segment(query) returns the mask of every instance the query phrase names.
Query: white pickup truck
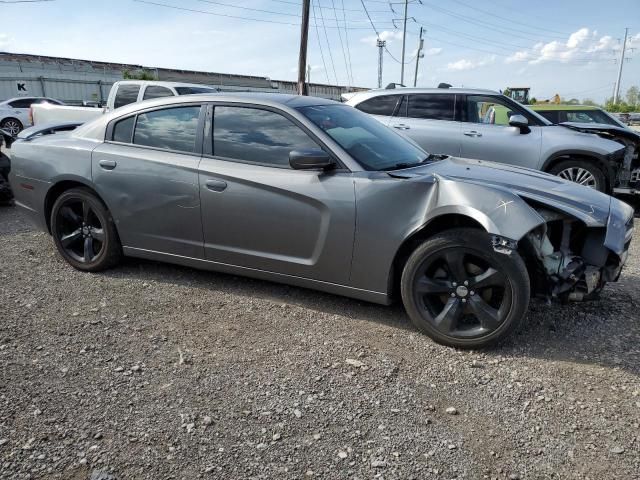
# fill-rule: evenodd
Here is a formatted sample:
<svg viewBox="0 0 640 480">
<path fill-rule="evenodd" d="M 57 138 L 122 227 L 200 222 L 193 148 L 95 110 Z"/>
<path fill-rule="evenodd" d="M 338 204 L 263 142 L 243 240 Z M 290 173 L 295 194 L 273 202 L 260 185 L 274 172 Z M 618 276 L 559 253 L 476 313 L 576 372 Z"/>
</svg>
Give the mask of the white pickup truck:
<svg viewBox="0 0 640 480">
<path fill-rule="evenodd" d="M 109 94 L 106 107 L 102 108 L 54 105 L 49 103 L 33 104 L 30 113 L 32 125 L 39 125 L 66 122 L 75 122 L 84 123 L 116 108 L 144 100 L 162 97 L 204 93 L 213 93 L 219 91 L 217 88 L 203 85 L 173 82 L 127 80 L 114 83 Z"/>
</svg>

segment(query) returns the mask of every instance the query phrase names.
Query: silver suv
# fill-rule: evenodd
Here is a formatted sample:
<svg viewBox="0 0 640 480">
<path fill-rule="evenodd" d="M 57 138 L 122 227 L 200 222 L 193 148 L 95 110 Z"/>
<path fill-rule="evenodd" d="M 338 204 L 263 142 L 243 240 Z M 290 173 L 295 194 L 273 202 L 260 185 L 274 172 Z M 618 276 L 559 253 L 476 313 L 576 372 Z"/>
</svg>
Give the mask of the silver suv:
<svg viewBox="0 0 640 480">
<path fill-rule="evenodd" d="M 541 170 L 608 193 L 619 185 L 619 179 L 624 177 L 622 169 L 631 169 L 630 165 L 624 167 L 625 147 L 619 143 L 585 131 L 552 124 L 542 116 L 505 96 L 490 90 L 447 88 L 398 88 L 361 92 L 350 97 L 345 103 L 373 116 L 381 122 L 403 133 L 429 152 L 504 163 Z"/>
</svg>

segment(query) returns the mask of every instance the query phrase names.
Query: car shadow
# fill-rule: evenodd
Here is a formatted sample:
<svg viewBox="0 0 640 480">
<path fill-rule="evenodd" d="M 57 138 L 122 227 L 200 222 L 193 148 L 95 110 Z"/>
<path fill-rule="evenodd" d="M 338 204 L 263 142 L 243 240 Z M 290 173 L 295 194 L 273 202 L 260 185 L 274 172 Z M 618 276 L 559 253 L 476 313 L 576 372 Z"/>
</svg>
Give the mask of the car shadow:
<svg viewBox="0 0 640 480">
<path fill-rule="evenodd" d="M 535 299 L 531 302 L 528 314 L 521 329 L 501 344 L 481 351 L 487 358 L 510 357 L 535 358 L 565 362 L 571 362 L 623 369 L 636 375 L 640 375 L 640 323 L 637 318 L 640 304 L 633 292 L 640 291 L 640 279 L 635 275 L 622 276 L 620 283 L 607 285 L 599 300 L 570 304 L 550 303 Z M 390 306 L 384 306 L 298 287 L 221 273 L 202 271 L 185 267 L 138 259 L 126 259 L 122 266 L 102 274 L 117 278 L 137 279 L 191 287 L 229 294 L 259 298 L 302 307 L 324 313 L 346 316 L 355 320 L 363 320 L 417 333 L 399 301 Z M 425 335 L 424 342 L 432 342 Z"/>
</svg>

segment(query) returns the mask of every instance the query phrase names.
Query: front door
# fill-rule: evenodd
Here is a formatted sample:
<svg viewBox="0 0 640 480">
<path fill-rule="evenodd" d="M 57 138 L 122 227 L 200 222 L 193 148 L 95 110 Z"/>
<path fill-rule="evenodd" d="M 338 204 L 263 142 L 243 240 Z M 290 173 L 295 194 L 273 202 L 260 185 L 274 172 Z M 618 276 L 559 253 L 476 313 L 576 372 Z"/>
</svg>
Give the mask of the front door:
<svg viewBox="0 0 640 480">
<path fill-rule="evenodd" d="M 339 170 L 331 172 L 294 170 L 289 167 L 289 151 L 320 148 L 319 144 L 294 120 L 281 112 L 265 107 L 248 107 L 236 105 L 215 105 L 213 115 L 212 148 L 213 155 L 204 157 L 200 165 L 200 184 L 205 252 L 207 260 L 335 283 L 346 284 L 349 278 L 355 223 L 355 197 L 353 180 L 349 172 Z"/>
<path fill-rule="evenodd" d="M 541 127 L 531 124 L 526 132 L 522 132 L 520 128 L 509 126 L 509 119 L 512 114 L 523 114 L 499 97 L 480 95 L 467 95 L 465 105 L 466 121 L 461 124 L 462 128 L 460 136 L 462 142 L 461 155 L 463 157 L 504 163 L 536 169 L 540 169 Z"/>
<path fill-rule="evenodd" d="M 197 168 L 201 157 L 202 131 L 204 120 L 204 109 L 199 105 L 190 104 L 141 112 L 116 121 L 107 128 L 107 140 L 92 152 L 92 177 L 99 194 L 105 201 L 117 225 L 123 246 L 197 258 L 203 258 L 203 239 L 200 214 L 200 204 Z"/>
</svg>

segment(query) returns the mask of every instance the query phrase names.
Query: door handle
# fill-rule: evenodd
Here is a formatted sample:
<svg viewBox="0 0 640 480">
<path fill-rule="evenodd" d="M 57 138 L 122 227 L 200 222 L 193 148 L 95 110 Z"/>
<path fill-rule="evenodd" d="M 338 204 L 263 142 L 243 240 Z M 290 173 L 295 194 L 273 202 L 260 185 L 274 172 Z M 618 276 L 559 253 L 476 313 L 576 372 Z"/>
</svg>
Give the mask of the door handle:
<svg viewBox="0 0 640 480">
<path fill-rule="evenodd" d="M 216 192 L 221 192 L 227 188 L 227 184 L 224 180 L 214 179 L 210 179 L 205 182 L 206 187 L 210 190 Z"/>
<path fill-rule="evenodd" d="M 392 126 L 394 127 L 393 128 L 401 130 L 406 130 L 410 129 L 410 126 L 405 124 L 397 124 Z"/>
<path fill-rule="evenodd" d="M 475 131 L 471 130 L 473 131 L 467 131 L 462 133 L 466 136 L 473 137 L 482 137 L 482 133 Z"/>
<path fill-rule="evenodd" d="M 100 167 L 105 170 L 113 170 L 117 166 L 117 162 L 113 160 L 100 160 L 99 163 Z"/>
</svg>

